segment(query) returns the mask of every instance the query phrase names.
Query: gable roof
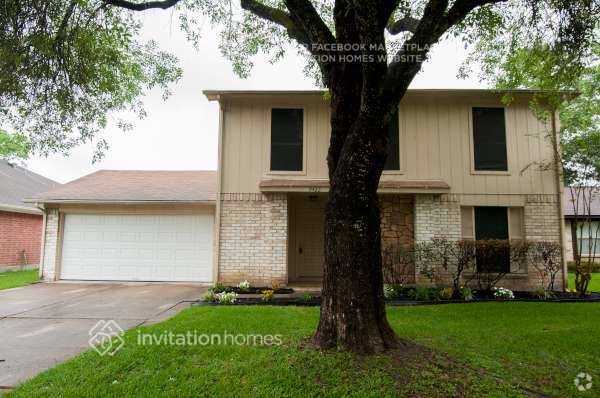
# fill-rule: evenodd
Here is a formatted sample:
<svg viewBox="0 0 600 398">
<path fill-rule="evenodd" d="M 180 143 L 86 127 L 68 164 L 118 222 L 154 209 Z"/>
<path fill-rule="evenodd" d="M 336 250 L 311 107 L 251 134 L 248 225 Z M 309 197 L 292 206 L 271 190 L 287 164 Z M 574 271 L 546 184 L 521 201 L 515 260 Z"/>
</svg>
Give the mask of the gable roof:
<svg viewBox="0 0 600 398">
<path fill-rule="evenodd" d="M 121 170 L 101 170 L 85 176 L 57 188 L 26 199 L 30 202 L 49 203 L 150 203 L 154 202 L 185 203 L 216 202 L 217 180 L 217 171 L 143 171 Z"/>
<path fill-rule="evenodd" d="M 564 206 L 564 214 L 565 218 L 574 218 L 575 216 L 576 202 L 577 204 L 577 215 L 580 217 L 587 217 L 589 208 L 589 215 L 593 218 L 600 218 L 600 188 L 594 187 L 587 187 L 579 189 L 573 189 L 573 193 L 569 187 L 565 187 L 563 196 Z"/>
<path fill-rule="evenodd" d="M 0 210 L 13 212 L 26 213 L 41 214 L 41 211 L 31 203 L 25 203 L 23 199 L 58 186 L 61 184 L 16 165 L 15 165 L 4 159 L 0 159 Z"/>
</svg>

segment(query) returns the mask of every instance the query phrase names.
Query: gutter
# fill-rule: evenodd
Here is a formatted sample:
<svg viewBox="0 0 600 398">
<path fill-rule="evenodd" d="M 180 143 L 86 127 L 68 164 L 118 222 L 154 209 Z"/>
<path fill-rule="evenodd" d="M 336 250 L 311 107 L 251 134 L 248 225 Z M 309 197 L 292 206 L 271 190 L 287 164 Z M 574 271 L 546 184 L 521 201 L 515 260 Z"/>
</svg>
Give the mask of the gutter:
<svg viewBox="0 0 600 398">
<path fill-rule="evenodd" d="M 164 200 L 106 200 L 84 199 L 39 199 L 31 198 L 29 199 L 24 199 L 24 202 L 31 203 L 56 204 L 170 204 L 174 205 L 181 204 L 216 205 L 216 200 Z"/>
<path fill-rule="evenodd" d="M 552 127 L 552 142 L 554 155 L 555 175 L 555 181 L 556 185 L 558 206 L 557 205 L 561 248 L 562 267 L 563 287 L 563 291 L 566 291 L 568 286 L 568 273 L 566 257 L 565 232 L 564 186 L 562 176 L 562 155 L 559 140 L 556 116 L 556 111 L 553 110 L 551 119 Z"/>
<path fill-rule="evenodd" d="M 42 211 L 38 209 L 30 207 L 24 206 L 10 205 L 4 204 L 0 204 L 0 211 L 11 212 L 29 214 L 38 215 L 42 215 Z"/>
</svg>

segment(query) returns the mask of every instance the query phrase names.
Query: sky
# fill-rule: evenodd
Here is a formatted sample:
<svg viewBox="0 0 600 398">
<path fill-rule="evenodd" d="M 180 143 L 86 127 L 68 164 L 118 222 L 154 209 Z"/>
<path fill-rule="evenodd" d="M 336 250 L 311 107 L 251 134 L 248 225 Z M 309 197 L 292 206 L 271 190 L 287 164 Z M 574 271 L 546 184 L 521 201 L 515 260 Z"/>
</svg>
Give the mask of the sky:
<svg viewBox="0 0 600 398">
<path fill-rule="evenodd" d="M 92 164 L 94 145 L 83 145 L 71 151 L 69 155 L 55 154 L 48 157 L 34 157 L 26 161 L 26 166 L 33 171 L 61 183 L 67 182 L 101 169 L 124 170 L 213 170 L 217 168 L 218 127 L 219 111 L 217 103 L 208 101 L 201 91 L 209 89 L 245 90 L 299 90 L 317 88 L 302 74 L 303 60 L 292 54 L 279 63 L 272 65 L 260 58 L 255 59 L 255 66 L 249 79 L 241 79 L 235 75 L 229 62 L 221 56 L 215 33 L 207 23 L 202 27 L 202 39 L 198 50 L 193 47 L 178 28 L 178 21 L 171 11 L 151 10 L 144 15 L 144 38 L 153 39 L 164 49 L 176 55 L 183 70 L 183 77 L 172 89 L 173 95 L 166 100 L 162 100 L 160 91 L 151 91 L 143 98 L 148 115 L 145 119 L 136 121 L 133 130 L 125 132 L 110 126 L 105 133 L 110 147 L 103 160 Z M 446 42 L 433 47 L 430 59 L 411 84 L 410 88 L 477 88 L 482 86 L 476 78 L 464 80 L 456 78 L 457 70 L 466 55 L 461 43 L 455 42 Z"/>
</svg>

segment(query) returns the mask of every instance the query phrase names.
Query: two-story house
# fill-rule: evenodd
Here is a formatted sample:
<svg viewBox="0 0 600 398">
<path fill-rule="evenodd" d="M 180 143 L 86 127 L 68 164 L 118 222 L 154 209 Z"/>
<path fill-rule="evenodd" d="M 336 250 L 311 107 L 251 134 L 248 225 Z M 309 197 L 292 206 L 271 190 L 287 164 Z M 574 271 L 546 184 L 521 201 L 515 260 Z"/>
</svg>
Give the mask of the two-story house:
<svg viewBox="0 0 600 398">
<path fill-rule="evenodd" d="M 322 277 L 324 208 L 329 184 L 326 160 L 330 131 L 328 103 L 322 91 L 204 91 L 209 100 L 218 101 L 220 112 L 218 172 L 155 172 L 101 171 L 31 199 L 46 211 L 43 275 L 46 280 L 75 279 L 189 281 L 236 283 L 246 279 L 255 285 L 318 283 Z M 539 167 L 554 158 L 547 125 L 539 121 L 528 107 L 531 92 L 514 93 L 514 102 L 506 108 L 501 101 L 502 95 L 488 90 L 409 90 L 399 107 L 398 115 L 389 128 L 390 152 L 380 184 L 383 245 L 407 245 L 443 236 L 452 239 L 517 239 L 561 241 L 560 181 L 551 167 Z M 526 264 L 506 264 L 508 273 L 501 285 L 515 289 L 536 288 L 538 275 Z"/>
<path fill-rule="evenodd" d="M 533 115 L 528 106 L 531 92 L 516 93 L 514 102 L 508 107 L 503 106 L 500 94 L 485 90 L 409 90 L 399 107 L 398 116 L 389 128 L 390 152 L 380 184 L 383 246 L 396 243 L 409 244 L 441 236 L 453 239 L 519 239 L 560 241 L 561 231 L 558 181 L 552 168 L 538 167 L 554 158 L 548 128 Z M 262 92 L 206 91 L 207 97 L 220 103 L 220 129 L 218 194 L 216 216 L 218 232 L 218 280 L 228 283 L 247 279 L 257 283 L 278 283 L 318 282 L 322 276 L 324 208 L 328 189 L 328 176 L 326 160 L 330 132 L 328 104 L 322 92 Z M 536 286 L 538 275 L 524 265 L 512 264 L 503 284 L 519 290 Z"/>
</svg>

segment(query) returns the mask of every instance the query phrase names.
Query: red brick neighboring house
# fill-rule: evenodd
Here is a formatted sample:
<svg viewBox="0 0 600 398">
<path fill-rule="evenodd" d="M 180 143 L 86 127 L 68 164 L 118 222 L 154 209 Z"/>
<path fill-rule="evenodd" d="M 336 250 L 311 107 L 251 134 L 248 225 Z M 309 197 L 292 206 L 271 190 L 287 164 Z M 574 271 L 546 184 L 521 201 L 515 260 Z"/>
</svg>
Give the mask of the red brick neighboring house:
<svg viewBox="0 0 600 398">
<path fill-rule="evenodd" d="M 43 223 L 42 211 L 34 205 L 22 202 L 23 198 L 42 192 L 59 185 L 55 182 L 5 160 L 0 159 L 0 272 L 9 269 L 25 267 L 29 268 L 39 266 Z"/>
</svg>

